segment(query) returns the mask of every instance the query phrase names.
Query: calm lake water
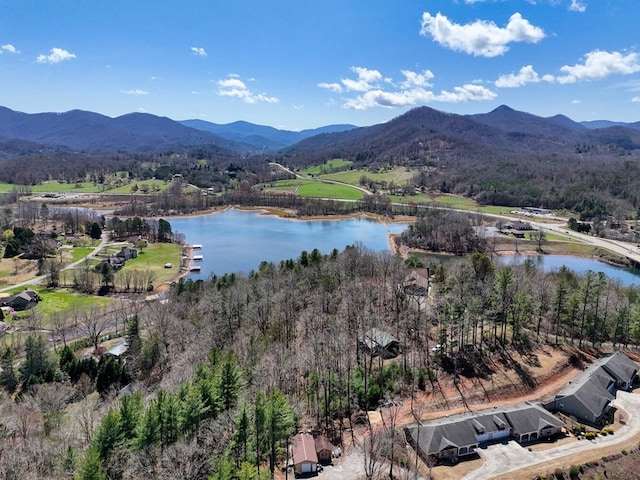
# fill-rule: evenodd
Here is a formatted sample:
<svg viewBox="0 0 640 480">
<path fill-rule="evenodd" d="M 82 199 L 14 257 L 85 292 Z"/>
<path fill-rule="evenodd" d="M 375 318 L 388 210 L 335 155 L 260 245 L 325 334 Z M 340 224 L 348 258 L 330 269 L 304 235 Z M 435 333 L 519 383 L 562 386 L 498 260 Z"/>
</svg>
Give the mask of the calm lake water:
<svg viewBox="0 0 640 480">
<path fill-rule="evenodd" d="M 640 270 L 636 269 L 627 269 L 614 266 L 601 262 L 595 259 L 569 256 L 555 255 L 525 256 L 527 255 L 506 255 L 497 257 L 497 260 L 505 264 L 520 264 L 529 259 L 537 266 L 545 271 L 552 271 L 560 269 L 563 265 L 579 274 L 583 274 L 590 270 L 597 272 L 602 272 L 610 278 L 619 280 L 623 285 L 628 286 L 633 285 L 640 286 Z"/>
<path fill-rule="evenodd" d="M 203 255 L 200 274 L 190 274 L 191 279 L 207 279 L 213 274 L 220 275 L 233 272 L 249 272 L 256 269 L 263 260 L 276 263 L 291 258 L 297 258 L 302 250 L 310 252 L 316 247 L 322 254 L 329 254 L 334 248 L 342 251 L 346 246 L 360 242 L 372 250 L 378 252 L 389 249 L 388 233 L 401 233 L 408 224 L 385 224 L 363 217 L 340 220 L 314 220 L 310 221 L 288 220 L 272 215 L 261 215 L 261 212 L 229 209 L 215 214 L 190 217 L 176 217 L 168 219 L 173 231 L 184 234 L 188 244 L 202 244 L 202 250 L 193 253 Z"/>
</svg>

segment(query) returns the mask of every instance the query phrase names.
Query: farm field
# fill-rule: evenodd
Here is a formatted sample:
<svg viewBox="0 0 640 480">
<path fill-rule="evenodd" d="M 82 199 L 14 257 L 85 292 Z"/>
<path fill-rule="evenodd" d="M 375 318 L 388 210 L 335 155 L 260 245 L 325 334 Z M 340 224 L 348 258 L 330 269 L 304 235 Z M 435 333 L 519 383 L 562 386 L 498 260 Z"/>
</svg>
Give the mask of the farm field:
<svg viewBox="0 0 640 480">
<path fill-rule="evenodd" d="M 312 197 L 354 200 L 363 198 L 363 192 L 348 185 L 343 185 L 331 183 L 325 183 L 315 180 L 293 179 L 291 180 L 282 180 L 259 185 L 264 191 L 271 192 L 289 193 L 307 197 Z"/>
<path fill-rule="evenodd" d="M 321 179 L 335 180 L 353 185 L 360 185 L 360 179 L 364 176 L 377 182 L 381 182 L 384 181 L 388 183 L 393 182 L 402 187 L 406 182 L 412 178 L 416 171 L 404 168 L 405 167 L 398 167 L 387 172 L 371 172 L 364 169 L 352 170 L 321 175 L 320 176 Z"/>
<path fill-rule="evenodd" d="M 326 162 L 325 164 L 313 166 L 303 170 L 299 173 L 302 175 L 318 175 L 325 174 L 344 169 L 352 165 L 353 163 L 352 161 L 341 159 L 333 159 Z"/>
<path fill-rule="evenodd" d="M 0 183 L 0 193 L 7 193 L 17 189 L 27 189 L 34 194 L 56 193 L 61 194 L 88 194 L 92 193 L 113 194 L 130 194 L 134 185 L 138 186 L 137 194 L 150 193 L 155 193 L 166 190 L 171 186 L 171 182 L 167 182 L 163 180 L 149 179 L 150 180 L 128 182 L 130 181 L 125 180 L 126 183 L 110 189 L 107 184 L 95 184 L 91 182 L 65 183 L 57 181 L 51 181 L 36 185 L 25 186 L 8 183 Z"/>
</svg>

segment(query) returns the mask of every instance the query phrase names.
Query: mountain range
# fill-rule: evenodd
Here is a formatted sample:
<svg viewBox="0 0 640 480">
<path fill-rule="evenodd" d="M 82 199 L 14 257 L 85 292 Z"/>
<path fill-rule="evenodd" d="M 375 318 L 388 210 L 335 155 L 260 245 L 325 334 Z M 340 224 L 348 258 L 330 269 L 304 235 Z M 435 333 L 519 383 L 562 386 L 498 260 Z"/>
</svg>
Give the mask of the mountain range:
<svg viewBox="0 0 640 480">
<path fill-rule="evenodd" d="M 240 121 L 227 124 L 217 124 L 200 120 L 179 121 L 144 113 L 132 113 L 113 118 L 96 113 L 78 110 L 61 113 L 26 114 L 0 106 L 0 151 L 7 155 L 38 151 L 125 152 L 157 151 L 200 146 L 229 155 L 279 151 L 285 154 L 307 153 L 311 159 L 315 157 L 327 159 L 327 155 L 382 158 L 397 155 L 420 155 L 420 151 L 446 148 L 477 155 L 481 150 L 491 151 L 507 149 L 522 152 L 573 152 L 578 144 L 601 146 L 611 145 L 630 151 L 640 150 L 640 122 L 626 123 L 603 121 L 578 123 L 562 115 L 545 118 L 514 110 L 506 105 L 484 114 L 460 115 L 442 112 L 428 107 L 418 107 L 385 123 L 366 127 L 356 127 L 352 125 L 333 125 L 295 132 Z"/>
</svg>

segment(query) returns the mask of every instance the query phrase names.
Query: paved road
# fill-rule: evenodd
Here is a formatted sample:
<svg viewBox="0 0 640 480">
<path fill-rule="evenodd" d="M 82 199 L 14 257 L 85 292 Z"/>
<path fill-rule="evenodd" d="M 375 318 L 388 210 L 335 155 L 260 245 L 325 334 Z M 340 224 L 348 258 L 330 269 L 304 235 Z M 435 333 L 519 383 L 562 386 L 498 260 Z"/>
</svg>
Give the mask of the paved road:
<svg viewBox="0 0 640 480">
<path fill-rule="evenodd" d="M 94 256 L 107 244 L 108 238 L 107 234 L 103 232 L 100 244 L 94 248 L 94 250 L 84 257 L 79 260 L 68 265 L 62 269 L 62 271 L 71 269 L 76 267 L 82 264 L 86 259 Z M 13 289 L 19 287 L 30 285 L 37 285 L 48 276 L 46 275 L 41 275 L 23 282 L 5 287 L 0 288 L 0 292 L 2 292 Z"/>
<path fill-rule="evenodd" d="M 326 183 L 346 186 L 352 188 L 354 188 L 360 191 L 364 194 L 368 196 L 372 195 L 372 192 L 367 189 L 363 187 L 334 180 L 315 178 L 307 176 L 303 176 L 276 162 L 270 162 L 270 165 L 276 166 L 300 179 L 318 181 L 322 183 Z"/>
<path fill-rule="evenodd" d="M 546 450 L 537 452 L 530 452 L 514 441 L 504 444 L 491 445 L 484 449 L 480 449 L 479 453 L 484 462 L 482 467 L 466 475 L 462 480 L 481 480 L 489 478 L 494 478 L 500 475 L 554 460 L 559 460 L 573 454 L 607 446 L 612 446 L 632 439 L 640 434 L 640 394 L 636 394 L 619 391 L 616 398 L 613 402 L 613 406 L 626 411 L 628 415 L 627 423 L 623 426 L 613 435 L 603 437 L 599 436 L 593 441 L 584 440 L 566 444 Z"/>
</svg>

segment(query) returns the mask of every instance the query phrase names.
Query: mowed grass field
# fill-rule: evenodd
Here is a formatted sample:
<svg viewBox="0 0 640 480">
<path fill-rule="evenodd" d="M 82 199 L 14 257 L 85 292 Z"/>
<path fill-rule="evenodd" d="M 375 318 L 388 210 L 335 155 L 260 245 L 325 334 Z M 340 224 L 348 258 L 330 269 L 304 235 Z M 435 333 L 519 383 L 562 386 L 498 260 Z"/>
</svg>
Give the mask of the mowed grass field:
<svg viewBox="0 0 640 480">
<path fill-rule="evenodd" d="M 309 197 L 327 198 L 336 199 L 358 200 L 364 197 L 364 192 L 343 184 L 319 183 L 308 183 L 300 186 L 297 191 L 297 195 Z"/>
<path fill-rule="evenodd" d="M 356 200 L 360 199 L 364 196 L 363 192 L 348 185 L 325 183 L 315 180 L 294 179 L 290 180 L 281 180 L 257 186 L 266 192 L 272 192 L 289 193 L 309 197 Z"/>
<path fill-rule="evenodd" d="M 333 180 L 354 185 L 360 185 L 360 179 L 364 176 L 372 180 L 380 182 L 384 181 L 388 183 L 393 182 L 400 186 L 404 185 L 409 180 L 417 173 L 417 170 L 413 170 L 402 167 L 397 167 L 392 170 L 384 172 L 371 172 L 365 169 L 351 170 L 321 175 L 319 178 Z"/>
</svg>

